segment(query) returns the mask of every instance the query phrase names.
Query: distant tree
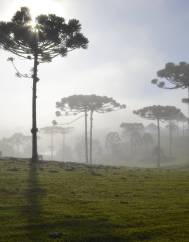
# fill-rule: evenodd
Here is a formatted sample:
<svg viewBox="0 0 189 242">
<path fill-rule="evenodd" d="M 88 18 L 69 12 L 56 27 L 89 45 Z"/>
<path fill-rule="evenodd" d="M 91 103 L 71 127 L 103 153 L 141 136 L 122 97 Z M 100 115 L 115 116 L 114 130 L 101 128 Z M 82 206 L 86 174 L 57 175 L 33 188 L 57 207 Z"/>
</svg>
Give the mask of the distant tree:
<svg viewBox="0 0 189 242">
<path fill-rule="evenodd" d="M 54 156 L 54 135 L 58 133 L 60 133 L 60 129 L 63 127 L 60 127 L 53 125 L 51 126 L 47 126 L 40 129 L 40 130 L 42 133 L 50 135 L 50 147 L 49 145 L 51 152 L 51 159 L 53 162 Z"/>
<path fill-rule="evenodd" d="M 147 151 L 148 149 L 148 147 L 153 144 L 154 140 L 153 142 L 153 138 L 151 134 L 147 132 L 144 132 L 143 137 L 142 135 L 143 144 L 145 145 L 146 149 Z"/>
<path fill-rule="evenodd" d="M 64 154 L 67 152 L 65 151 L 66 149 L 68 154 L 68 148 L 71 152 L 71 148 L 67 145 L 66 144 L 66 135 L 70 133 L 72 130 L 73 132 L 74 127 L 69 126 L 65 127 L 60 126 L 59 133 L 62 137 L 62 160 L 63 162 L 65 158 Z M 56 125 L 62 125 L 60 124 L 56 123 L 58 124 Z"/>
<path fill-rule="evenodd" d="M 153 135 L 155 134 L 157 130 L 157 126 L 153 123 L 151 123 L 146 126 L 145 127 L 145 131 L 148 132 Z"/>
<path fill-rule="evenodd" d="M 86 96 L 82 95 L 71 95 L 73 96 L 66 97 L 61 99 L 60 102 L 56 102 L 56 107 L 61 111 L 56 111 L 56 115 L 59 117 L 64 114 L 65 115 L 76 115 L 82 113 L 84 113 L 85 119 L 85 158 L 87 165 L 88 163 L 88 124 L 87 120 L 89 108 L 88 110 L 88 101 Z"/>
<path fill-rule="evenodd" d="M 21 133 L 15 133 L 9 137 L 5 138 L 3 138 L 0 142 L 0 147 L 2 146 L 3 153 L 8 154 L 12 156 L 23 156 L 24 150 L 26 145 L 27 146 L 30 142 L 31 144 L 31 136 L 28 136 Z"/>
<path fill-rule="evenodd" d="M 172 146 L 173 140 L 172 142 L 173 138 L 173 135 L 176 130 L 178 134 L 178 129 L 179 129 L 178 125 L 176 125 L 174 121 L 170 120 L 169 120 L 167 125 L 164 127 L 168 129 L 169 135 L 169 157 L 172 157 Z"/>
<path fill-rule="evenodd" d="M 133 132 L 137 132 L 136 131 L 141 133 L 144 129 L 144 125 L 141 123 L 131 123 L 123 122 L 123 124 L 122 122 L 120 126 L 123 130 L 123 134 L 126 135 L 130 135 L 128 136 L 132 135 Z"/>
<path fill-rule="evenodd" d="M 26 144 L 31 142 L 31 136 L 28 136 L 21 133 L 14 133 L 13 135 L 8 138 L 7 139 L 10 144 L 14 149 L 15 150 L 15 154 L 18 156 L 21 155 L 21 150 Z"/>
<path fill-rule="evenodd" d="M 100 141 L 98 139 L 94 139 L 93 142 L 93 155 L 95 162 L 99 163 L 103 162 L 101 161 L 102 159 L 103 151 Z"/>
<path fill-rule="evenodd" d="M 83 139 L 82 138 L 78 138 L 77 140 L 76 138 L 76 142 L 74 146 L 74 151 L 76 155 L 76 160 L 80 162 L 84 162 L 82 161 L 86 158 L 85 155 L 86 155 L 85 152 L 85 144 Z"/>
<path fill-rule="evenodd" d="M 113 147 L 116 143 L 116 145 L 121 143 L 121 139 L 118 132 L 109 132 L 106 136 L 106 146 L 107 150 L 111 151 L 112 149 L 112 145 Z"/>
<path fill-rule="evenodd" d="M 65 143 L 61 142 L 63 143 L 61 148 L 59 149 L 58 150 L 56 154 L 56 159 L 64 162 L 67 161 L 73 161 L 74 159 L 74 155 L 73 157 L 74 151 L 70 145 L 67 144 L 69 143 L 63 142 Z"/>
<path fill-rule="evenodd" d="M 188 118 L 189 116 L 189 64 L 185 62 L 181 62 L 177 65 L 173 63 L 167 63 L 165 66 L 165 68 L 158 71 L 157 72 L 157 76 L 160 78 L 164 79 L 166 81 L 160 81 L 157 79 L 153 79 L 151 82 L 161 88 L 168 89 L 177 89 L 179 88 L 188 90 L 188 98 L 186 98 L 182 99 L 183 102 L 188 104 Z"/>
<path fill-rule="evenodd" d="M 8 138 L 2 138 L 0 141 L 0 149 L 2 156 L 15 156 L 15 152 L 13 147 L 12 144 L 11 145 Z"/>
<path fill-rule="evenodd" d="M 168 126 L 167 124 L 169 131 L 169 156 L 172 157 L 172 151 L 173 135 L 173 131 L 176 130 L 177 130 L 177 136 L 179 132 L 179 123 L 180 121 L 184 121 L 184 120 L 186 121 L 187 119 L 183 113 L 182 113 L 180 109 L 176 109 L 171 111 L 173 112 L 169 114 L 171 115 L 170 116 L 168 120 Z M 177 122 L 177 124 L 176 126 L 174 122 Z"/>
<path fill-rule="evenodd" d="M 42 133 L 49 134 L 51 138 L 50 144 L 51 152 L 51 160 L 53 160 L 54 156 L 54 135 L 57 134 L 61 134 L 63 136 L 62 147 L 62 153 L 65 153 L 63 152 L 64 148 L 64 137 L 66 133 L 71 132 L 69 131 L 73 128 L 71 127 L 69 127 L 65 128 L 57 125 L 57 124 L 53 119 L 52 124 L 52 126 L 47 126 L 40 129 Z"/>
<path fill-rule="evenodd" d="M 57 56 L 65 57 L 67 53 L 74 50 L 78 48 L 82 48 L 87 49 L 88 41 L 81 32 L 81 25 L 77 19 L 71 19 L 67 24 L 64 19 L 53 14 L 45 15 L 41 15 L 36 18 L 36 26 L 34 27 L 32 26 L 30 13 L 28 8 L 23 7 L 18 11 L 17 11 L 10 22 L 0 22 L 0 45 L 6 50 L 18 56 L 29 60 L 33 60 L 33 70 L 31 76 L 33 80 L 32 113 L 32 161 L 34 162 L 38 160 L 37 145 L 37 131 L 38 133 L 36 118 L 36 109 L 37 87 L 37 83 L 39 80 L 37 73 L 38 73 L 38 66 L 40 63 L 49 62 Z"/>
<path fill-rule="evenodd" d="M 182 113 L 180 113 L 177 117 L 176 122 L 177 120 L 177 123 L 181 122 L 183 127 L 183 137 L 185 134 L 185 123 L 188 123 L 189 122 L 189 118 L 188 118 Z"/>
<path fill-rule="evenodd" d="M 121 123 L 120 127 L 123 129 L 123 136 L 125 137 L 129 137 L 130 141 L 131 151 L 133 154 L 136 150 L 136 148 L 137 146 L 142 144 L 142 137 L 141 135 L 144 129 L 144 127 L 142 123 Z"/>
<path fill-rule="evenodd" d="M 82 112 L 86 113 L 85 114 L 85 145 L 86 151 L 85 149 L 86 157 L 86 163 L 88 163 L 88 144 L 87 125 L 87 121 L 88 111 L 90 114 L 90 145 L 89 158 L 90 165 L 92 162 L 92 150 L 93 120 L 93 116 L 94 112 L 101 113 L 105 113 L 115 111 L 117 110 L 126 108 L 126 106 L 121 104 L 117 102 L 112 98 L 110 97 L 94 95 L 95 94 L 91 95 L 75 95 L 64 98 L 61 99 L 61 101 L 56 103 L 56 107 L 62 111 L 67 113 L 72 112 L 75 114 Z M 61 115 L 59 112 L 56 114 Z"/>
<path fill-rule="evenodd" d="M 134 111 L 134 114 L 138 115 L 143 118 L 151 120 L 156 120 L 157 122 L 157 128 L 158 140 L 156 149 L 157 155 L 157 166 L 159 169 L 160 165 L 161 156 L 160 137 L 160 121 L 166 121 L 173 120 L 177 114 L 181 112 L 180 110 L 173 106 L 157 106 L 153 105 L 155 106 L 150 106 Z"/>
<path fill-rule="evenodd" d="M 90 95 L 89 98 L 89 105 L 88 105 L 90 113 L 90 164 L 92 164 L 92 148 L 93 142 L 92 137 L 93 131 L 92 133 L 93 125 L 93 116 L 94 112 L 101 113 L 106 113 L 126 108 L 126 106 L 115 101 L 113 98 L 104 96 Z"/>
<path fill-rule="evenodd" d="M 121 148 L 120 150 L 122 140 L 121 140 L 120 136 L 118 132 L 110 132 L 106 135 L 105 146 L 108 152 L 111 156 L 111 158 L 116 158 L 116 160 L 119 155 L 120 157 Z"/>
</svg>

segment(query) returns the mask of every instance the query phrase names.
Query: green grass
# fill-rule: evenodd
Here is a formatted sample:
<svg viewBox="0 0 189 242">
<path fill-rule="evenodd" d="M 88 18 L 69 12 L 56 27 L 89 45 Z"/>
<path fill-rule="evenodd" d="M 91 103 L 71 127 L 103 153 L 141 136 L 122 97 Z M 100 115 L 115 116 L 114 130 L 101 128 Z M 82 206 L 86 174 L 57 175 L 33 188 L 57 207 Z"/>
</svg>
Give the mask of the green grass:
<svg viewBox="0 0 189 242">
<path fill-rule="evenodd" d="M 95 241 L 105 241 L 109 242 L 114 241 L 136 242 L 138 241 L 167 242 L 171 241 L 180 242 L 189 242 L 189 170 L 167 170 L 145 169 L 133 169 L 106 167 L 101 166 L 94 168 L 93 173 L 91 173 L 86 166 L 67 165 L 59 163 L 43 163 L 39 165 L 35 175 L 35 170 L 31 171 L 28 162 L 0 161 L 0 241 L 5 242 L 19 242 L 78 241 L 86 242 Z M 55 232 L 61 233 L 60 239 L 51 239 L 50 234 Z"/>
</svg>

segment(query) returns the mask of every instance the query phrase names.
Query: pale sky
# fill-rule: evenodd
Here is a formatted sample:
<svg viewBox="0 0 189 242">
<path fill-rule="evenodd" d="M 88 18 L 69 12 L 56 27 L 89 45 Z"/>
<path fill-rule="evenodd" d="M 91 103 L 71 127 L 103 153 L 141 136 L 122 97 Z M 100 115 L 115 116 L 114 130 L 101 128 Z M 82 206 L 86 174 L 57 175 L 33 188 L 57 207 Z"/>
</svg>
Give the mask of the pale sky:
<svg viewBox="0 0 189 242">
<path fill-rule="evenodd" d="M 155 104 L 168 105 L 174 105 L 180 108 L 185 112 L 188 108 L 181 102 L 181 98 L 188 96 L 186 90 L 169 91 L 160 89 L 150 83 L 150 80 L 156 77 L 156 71 L 163 68 L 166 62 L 173 62 L 188 61 L 188 49 L 189 37 L 188 33 L 189 17 L 189 1 L 184 0 L 65 0 L 0 0 L 0 20 L 10 20 L 14 13 L 22 6 L 26 6 L 30 8 L 33 15 L 54 13 L 67 19 L 75 18 L 79 19 L 82 25 L 82 32 L 90 41 L 88 50 L 79 49 L 71 53 L 65 58 L 58 57 L 49 64 L 40 64 L 39 69 L 38 99 L 37 101 L 38 123 L 39 128 L 50 124 L 55 117 L 55 103 L 63 97 L 75 94 L 93 94 L 110 96 L 127 105 L 126 111 L 95 116 L 95 127 L 110 127 L 110 129 L 118 129 L 120 123 L 134 120 L 143 121 L 132 114 L 132 110 Z M 1 72 L 0 107 L 0 137 L 4 136 L 7 131 L 31 131 L 31 104 L 32 82 L 28 79 L 20 79 L 15 76 L 15 72 L 7 58 L 13 55 L 0 49 Z M 27 73 L 33 63 L 15 57 L 17 65 L 22 72 Z M 78 125 L 83 124 L 80 120 Z"/>
</svg>

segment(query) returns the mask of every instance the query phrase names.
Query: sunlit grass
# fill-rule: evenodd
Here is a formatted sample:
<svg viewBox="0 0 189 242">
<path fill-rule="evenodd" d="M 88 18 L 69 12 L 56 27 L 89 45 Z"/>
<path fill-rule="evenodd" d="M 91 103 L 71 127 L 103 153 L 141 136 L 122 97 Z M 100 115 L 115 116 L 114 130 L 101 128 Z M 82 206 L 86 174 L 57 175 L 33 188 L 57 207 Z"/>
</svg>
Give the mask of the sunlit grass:
<svg viewBox="0 0 189 242">
<path fill-rule="evenodd" d="M 39 176 L 35 185 L 31 189 L 31 182 L 28 184 L 28 176 L 29 166 L 26 162 L 1 161 L 0 168 L 1 172 L 0 181 L 0 241 L 4 242 L 23 241 L 132 241 L 160 241 L 164 242 L 169 241 L 188 241 L 189 235 L 189 216 L 186 216 L 189 208 L 189 188 L 188 184 L 189 176 L 189 171 L 179 170 L 134 169 L 103 167 L 95 168 L 92 173 L 86 166 L 77 167 L 73 165 L 66 166 L 60 163 L 44 163 L 39 166 L 37 172 Z M 57 231 L 60 238 L 55 240 L 51 238 L 51 234 Z"/>
</svg>

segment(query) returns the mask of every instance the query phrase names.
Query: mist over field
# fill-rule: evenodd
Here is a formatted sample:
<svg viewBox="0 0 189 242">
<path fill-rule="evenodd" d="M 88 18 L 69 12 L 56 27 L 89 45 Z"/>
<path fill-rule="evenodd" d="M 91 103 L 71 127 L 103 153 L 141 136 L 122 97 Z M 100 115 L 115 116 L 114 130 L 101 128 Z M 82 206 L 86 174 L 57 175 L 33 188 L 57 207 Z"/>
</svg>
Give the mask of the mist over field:
<svg viewBox="0 0 189 242">
<path fill-rule="evenodd" d="M 0 7 L 0 139 L 0 242 L 50 242 L 55 241 L 84 242 L 137 242 L 142 241 L 157 242 L 189 242 L 189 229 L 189 221 L 188 213 L 189 195 L 188 183 L 189 173 L 189 83 L 188 42 L 189 2 L 185 0 L 94 0 L 0 0 Z"/>
<path fill-rule="evenodd" d="M 188 7 L 187 1 L 165 1 L 157 0 L 152 4 L 149 0 L 141 1 L 95 1 L 85 0 L 80 3 L 75 1 L 59 0 L 38 3 L 34 1 L 1 1 L 1 20 L 9 21 L 17 9 L 23 6 L 29 7 L 33 17 L 42 14 L 54 13 L 60 16 L 64 16 L 66 20 L 73 18 L 79 19 L 82 25 L 82 29 L 89 40 L 89 46 L 87 51 L 76 50 L 72 52 L 65 58 L 57 57 L 50 63 L 41 63 L 38 72 L 39 80 L 37 92 L 37 123 L 39 130 L 44 127 L 52 125 L 52 120 L 65 124 L 73 121 L 75 116 L 68 116 L 56 117 L 56 104 L 61 98 L 79 94 L 86 95 L 93 94 L 112 97 L 118 102 L 126 105 L 126 109 L 114 112 L 103 114 L 94 113 L 93 137 L 99 144 L 103 154 L 93 162 L 104 162 L 104 155 L 107 156 L 106 139 L 109 132 L 116 132 L 120 135 L 122 146 L 125 142 L 127 153 L 121 158 L 115 160 L 115 164 L 128 164 L 129 149 L 128 138 L 122 136 L 123 131 L 120 127 L 121 122 L 134 123 L 142 123 L 146 126 L 151 123 L 156 124 L 155 120 L 147 120 L 133 114 L 133 110 L 152 105 L 162 105 L 177 106 L 187 117 L 187 105 L 180 100 L 187 97 L 187 92 L 181 88 L 170 90 L 164 90 L 151 84 L 151 80 L 156 77 L 156 72 L 164 67 L 167 62 L 172 62 L 177 64 L 182 61 L 187 61 L 187 50 L 188 36 L 186 31 L 188 19 L 187 11 Z M 29 74 L 33 64 L 2 49 L 0 50 L 1 67 L 0 114 L 1 118 L 0 135 L 1 139 L 10 137 L 16 133 L 21 133 L 26 136 L 31 135 L 30 131 L 31 127 L 32 83 L 31 79 L 15 77 L 15 70 L 6 59 L 14 56 L 16 68 L 22 73 Z M 69 160 L 84 162 L 82 155 L 78 159 L 77 148 L 77 142 L 84 142 L 84 117 L 73 123 L 74 130 L 66 136 L 65 150 L 62 146 L 61 135 L 55 134 L 54 160 L 61 160 L 61 149 L 68 153 L 65 157 Z M 50 136 L 39 133 L 39 152 L 47 159 L 51 158 Z M 6 156 L 31 157 L 31 152 L 23 152 L 24 146 L 17 154 L 14 146 L 12 152 L 3 152 Z M 168 135 L 165 127 L 167 123 L 162 123 L 164 148 L 167 149 L 166 140 Z M 154 134 L 152 149 L 156 144 L 157 139 Z M 183 128 L 181 123 L 179 127 L 180 137 Z M 140 156 L 144 159 L 144 147 Z M 176 142 L 182 138 L 175 135 Z M 182 155 L 178 151 L 176 156 Z M 114 159 L 110 161 L 111 165 Z"/>
</svg>

